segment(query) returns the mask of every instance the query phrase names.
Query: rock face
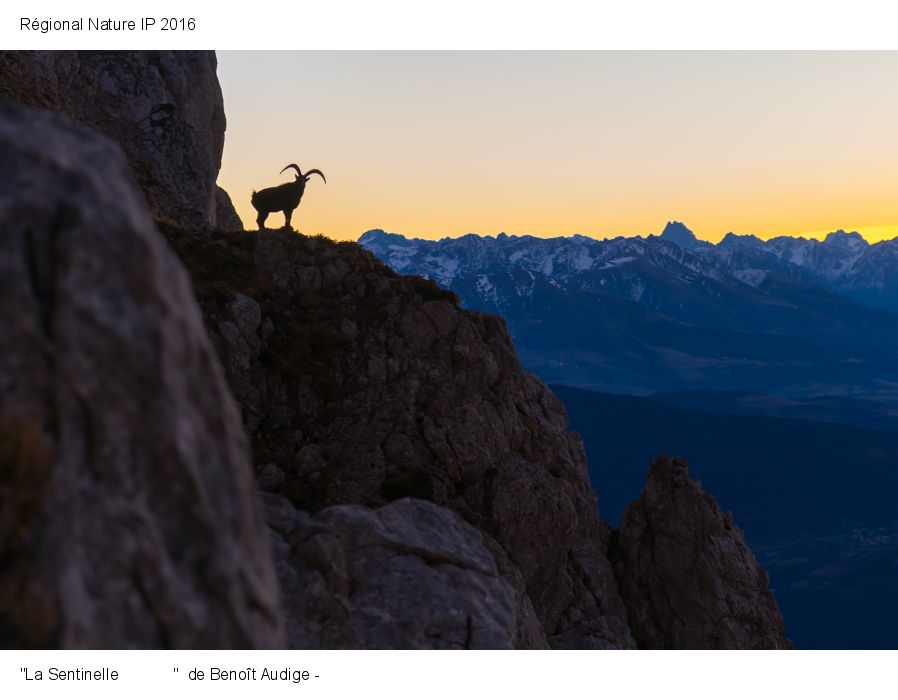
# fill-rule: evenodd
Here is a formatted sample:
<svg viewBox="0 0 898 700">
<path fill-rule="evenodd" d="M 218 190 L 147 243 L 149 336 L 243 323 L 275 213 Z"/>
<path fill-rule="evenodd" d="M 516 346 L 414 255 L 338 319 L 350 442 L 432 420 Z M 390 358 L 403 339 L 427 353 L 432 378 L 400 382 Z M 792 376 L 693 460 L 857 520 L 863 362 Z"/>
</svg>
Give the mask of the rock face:
<svg viewBox="0 0 898 700">
<path fill-rule="evenodd" d="M 237 408 L 230 395 L 184 271 L 158 234 L 119 149 L 104 138 L 49 113 L 0 102 L 0 320 L 0 562 L 0 645 L 8 647 L 277 647 L 285 644 L 277 584 Z M 142 108 L 140 99 L 115 109 Z M 124 90 L 114 71 L 107 78 Z M 134 66 L 124 57 L 111 65 Z"/>
<path fill-rule="evenodd" d="M 367 517 L 376 520 L 388 505 L 405 498 L 422 499 L 452 510 L 478 531 L 514 596 L 515 646 L 626 647 L 633 644 L 610 564 L 600 544 L 596 499 L 588 483 L 585 456 L 579 437 L 567 432 L 564 406 L 539 380 L 521 369 L 503 322 L 499 318 L 460 310 L 455 295 L 419 278 L 399 277 L 357 245 L 273 230 L 251 235 L 195 234 L 172 231 L 168 238 L 190 271 L 212 335 L 252 440 L 260 479 L 271 492 L 289 499 L 299 509 L 313 514 L 340 504 L 378 509 Z"/>
<path fill-rule="evenodd" d="M 267 496 L 268 516 L 273 532 L 274 551 L 282 587 L 290 644 L 295 648 L 352 648 L 405 649 L 512 648 L 517 631 L 512 588 L 499 576 L 493 556 L 483 546 L 481 534 L 448 509 L 415 499 L 401 499 L 373 511 L 362 506 L 335 506 L 323 510 L 313 517 L 299 511 L 287 500 L 277 496 Z"/>
<path fill-rule="evenodd" d="M 768 575 L 757 563 L 730 513 L 723 513 L 714 498 L 688 477 L 686 461 L 661 457 L 651 464 L 642 497 L 624 511 L 620 529 L 612 539 L 611 556 L 629 617 L 630 626 L 640 648 L 665 649 L 788 649 L 792 645 L 784 636 L 783 619 L 768 585 Z"/>
<path fill-rule="evenodd" d="M 214 52 L 170 51 L 58 51 L 0 51 L 0 96 L 61 113 L 108 136 L 122 148 L 156 218 L 189 227 L 207 228 L 216 226 L 216 216 L 222 216 L 221 228 L 236 230 L 233 208 L 223 202 L 216 185 L 224 143 L 225 119 L 221 91 L 216 74 L 217 61 Z"/>
<path fill-rule="evenodd" d="M 228 194 L 223 188 L 216 186 L 216 192 L 215 196 L 216 206 L 215 226 L 218 230 L 227 231 L 241 231 L 244 227 Z"/>
</svg>

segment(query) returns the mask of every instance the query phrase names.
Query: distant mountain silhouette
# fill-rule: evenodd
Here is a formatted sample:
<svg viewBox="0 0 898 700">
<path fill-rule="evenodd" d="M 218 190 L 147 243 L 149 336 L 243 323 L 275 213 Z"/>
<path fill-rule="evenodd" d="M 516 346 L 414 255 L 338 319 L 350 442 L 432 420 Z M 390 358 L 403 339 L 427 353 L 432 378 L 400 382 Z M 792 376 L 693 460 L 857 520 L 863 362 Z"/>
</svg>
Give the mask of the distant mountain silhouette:
<svg viewBox="0 0 898 700">
<path fill-rule="evenodd" d="M 669 241 L 689 250 L 712 246 L 709 242 L 697 239 L 693 232 L 682 223 L 674 221 L 669 221 L 660 235 L 661 239 Z"/>
<path fill-rule="evenodd" d="M 608 391 L 642 394 L 664 391 L 741 390 L 795 396 L 828 394 L 896 401 L 898 389 L 898 314 L 857 302 L 844 290 L 847 268 L 877 267 L 882 279 L 898 278 L 898 243 L 868 245 L 856 235 L 838 232 L 822 242 L 803 239 L 775 239 L 766 243 L 752 236 L 728 235 L 719 245 L 692 245 L 693 235 L 685 226 L 671 221 L 661 236 L 618 238 L 601 241 L 581 236 L 544 239 L 530 236 L 466 236 L 435 241 L 408 238 L 369 230 L 359 241 L 398 272 L 425 276 L 458 293 L 467 307 L 500 314 L 506 319 L 525 364 L 549 381 Z M 863 297 L 874 274 L 858 273 L 853 296 Z"/>
</svg>

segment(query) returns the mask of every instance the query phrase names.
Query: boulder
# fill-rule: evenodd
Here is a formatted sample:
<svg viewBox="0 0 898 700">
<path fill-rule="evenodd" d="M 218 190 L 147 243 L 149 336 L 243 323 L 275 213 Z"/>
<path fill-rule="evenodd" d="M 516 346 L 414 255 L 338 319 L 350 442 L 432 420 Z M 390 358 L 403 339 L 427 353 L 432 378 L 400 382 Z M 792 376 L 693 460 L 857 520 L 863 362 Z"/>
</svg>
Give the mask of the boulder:
<svg viewBox="0 0 898 700">
<path fill-rule="evenodd" d="M 157 231 L 119 147 L 94 132 L 47 112 L 0 101 L 0 317 L 0 502 L 0 644 L 7 647 L 127 648 L 134 647 L 281 647 L 285 641 L 276 576 L 249 460 L 248 443 L 184 270 Z"/>
<path fill-rule="evenodd" d="M 229 195 L 222 187 L 216 185 L 216 210 L 214 226 L 216 229 L 224 231 L 242 231 L 244 227 L 242 221 L 237 213 Z"/>
<path fill-rule="evenodd" d="M 288 500 L 278 496 L 265 497 L 283 595 L 290 645 L 294 648 L 447 649 L 486 648 L 511 648 L 518 633 L 512 589 L 499 574 L 494 558 L 484 546 L 481 534 L 450 510 L 416 499 L 401 499 L 375 510 L 356 505 L 334 506 L 323 510 L 313 517 L 296 509 Z"/>
</svg>

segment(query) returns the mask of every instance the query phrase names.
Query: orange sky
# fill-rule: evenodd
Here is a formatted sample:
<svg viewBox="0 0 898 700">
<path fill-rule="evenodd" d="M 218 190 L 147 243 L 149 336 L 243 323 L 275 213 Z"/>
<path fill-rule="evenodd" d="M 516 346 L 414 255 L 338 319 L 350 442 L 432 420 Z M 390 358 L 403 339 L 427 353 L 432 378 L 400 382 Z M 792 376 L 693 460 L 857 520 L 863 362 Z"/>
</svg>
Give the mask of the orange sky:
<svg viewBox="0 0 898 700">
<path fill-rule="evenodd" d="M 302 232 L 352 240 L 371 227 L 430 239 L 467 233 L 607 236 L 658 233 L 669 218 L 684 221 L 699 237 L 715 241 L 730 231 L 762 236 L 821 234 L 834 229 L 859 230 L 871 241 L 898 234 L 898 53 L 741 52 L 219 52 L 219 73 L 229 122 L 220 184 L 228 190 L 246 226 L 255 228 L 249 191 L 290 179 L 277 171 L 290 162 L 325 171 L 329 184 L 313 178 L 293 222 Z M 268 225 L 280 225 L 282 217 L 274 214 Z"/>
</svg>

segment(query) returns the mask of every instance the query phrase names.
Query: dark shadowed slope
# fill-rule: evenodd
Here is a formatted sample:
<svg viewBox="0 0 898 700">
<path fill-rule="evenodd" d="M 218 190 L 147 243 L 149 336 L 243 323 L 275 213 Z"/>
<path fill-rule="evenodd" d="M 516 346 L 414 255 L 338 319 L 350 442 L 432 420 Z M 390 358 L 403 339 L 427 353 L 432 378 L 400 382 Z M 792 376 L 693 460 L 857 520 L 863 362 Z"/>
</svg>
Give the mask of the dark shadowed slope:
<svg viewBox="0 0 898 700">
<path fill-rule="evenodd" d="M 713 413 L 721 413 L 737 415 L 753 415 L 799 419 L 831 423 L 840 423 L 857 427 L 887 430 L 898 430 L 898 409 L 887 402 L 830 395 L 811 396 L 802 398 L 782 397 L 743 391 L 693 391 L 651 394 L 648 398 L 666 404 Z"/>
</svg>

